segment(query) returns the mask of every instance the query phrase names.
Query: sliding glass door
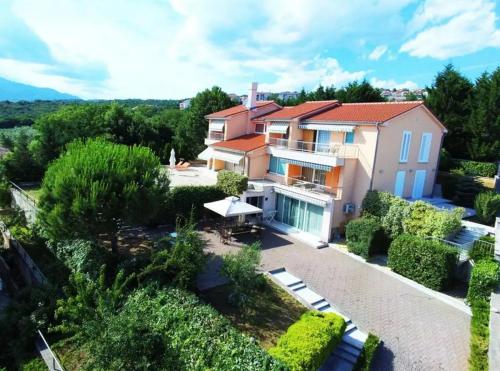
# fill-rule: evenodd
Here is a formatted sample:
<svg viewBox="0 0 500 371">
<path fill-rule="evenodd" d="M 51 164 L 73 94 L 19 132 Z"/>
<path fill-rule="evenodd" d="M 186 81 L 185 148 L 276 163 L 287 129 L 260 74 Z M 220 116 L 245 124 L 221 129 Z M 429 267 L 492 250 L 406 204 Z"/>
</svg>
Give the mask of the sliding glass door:
<svg viewBox="0 0 500 371">
<path fill-rule="evenodd" d="M 319 236 L 321 234 L 323 211 L 322 207 L 299 200 L 288 197 L 281 194 L 277 194 L 276 206 L 277 210 L 276 220 L 299 229 Z"/>
</svg>

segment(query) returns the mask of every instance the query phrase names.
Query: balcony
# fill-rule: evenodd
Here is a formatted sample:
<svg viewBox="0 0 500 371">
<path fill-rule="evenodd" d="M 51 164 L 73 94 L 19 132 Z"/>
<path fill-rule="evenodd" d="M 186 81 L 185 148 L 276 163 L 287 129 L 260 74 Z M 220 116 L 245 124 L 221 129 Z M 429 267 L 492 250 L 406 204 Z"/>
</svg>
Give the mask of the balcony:
<svg viewBox="0 0 500 371">
<path fill-rule="evenodd" d="M 269 145 L 279 149 L 296 151 L 316 154 L 319 155 L 342 158 L 358 158 L 358 147 L 355 145 L 346 145 L 334 143 L 329 143 L 327 144 L 315 142 L 309 142 L 298 140 L 292 140 L 276 138 L 269 138 Z"/>
<path fill-rule="evenodd" d="M 207 138 L 205 138 L 205 145 L 209 145 L 214 143 L 219 142 L 224 140 L 224 133 L 222 132 L 209 132 Z"/>
<path fill-rule="evenodd" d="M 283 184 L 290 187 L 299 189 L 307 192 L 311 192 L 316 194 L 325 195 L 332 197 L 335 199 L 340 199 L 342 196 L 342 187 L 332 187 L 322 184 L 318 182 L 314 182 L 307 180 L 303 177 L 290 177 L 280 176 L 280 178 L 284 180 Z M 276 181 L 275 177 L 272 178 L 266 177 L 268 180 Z"/>
</svg>

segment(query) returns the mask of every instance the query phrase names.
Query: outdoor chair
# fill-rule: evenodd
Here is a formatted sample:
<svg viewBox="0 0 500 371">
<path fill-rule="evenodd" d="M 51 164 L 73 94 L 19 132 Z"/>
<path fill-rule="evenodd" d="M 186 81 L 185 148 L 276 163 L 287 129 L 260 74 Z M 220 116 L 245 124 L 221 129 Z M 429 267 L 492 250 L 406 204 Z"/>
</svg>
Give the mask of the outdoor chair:
<svg viewBox="0 0 500 371">
<path fill-rule="evenodd" d="M 176 165 L 176 170 L 185 170 L 190 167 L 191 164 L 188 162 L 186 161 L 179 165 Z"/>
<path fill-rule="evenodd" d="M 270 223 L 275 220 L 274 219 L 277 213 L 277 211 L 275 210 L 267 212 L 264 216 L 264 220 L 266 223 Z"/>
</svg>

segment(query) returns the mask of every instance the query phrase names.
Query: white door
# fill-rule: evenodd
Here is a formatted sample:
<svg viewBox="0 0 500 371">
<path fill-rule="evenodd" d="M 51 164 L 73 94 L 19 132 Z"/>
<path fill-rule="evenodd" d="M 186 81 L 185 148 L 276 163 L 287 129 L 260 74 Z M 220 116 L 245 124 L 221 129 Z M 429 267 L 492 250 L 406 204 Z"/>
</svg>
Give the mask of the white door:
<svg viewBox="0 0 500 371">
<path fill-rule="evenodd" d="M 404 192 L 405 178 L 405 171 L 398 171 L 396 174 L 396 178 L 394 190 L 394 195 L 401 197 L 403 197 Z"/>
<path fill-rule="evenodd" d="M 413 187 L 412 196 L 413 199 L 417 199 L 422 198 L 424 190 L 426 175 L 426 170 L 417 170 L 415 173 L 415 178 Z"/>
</svg>

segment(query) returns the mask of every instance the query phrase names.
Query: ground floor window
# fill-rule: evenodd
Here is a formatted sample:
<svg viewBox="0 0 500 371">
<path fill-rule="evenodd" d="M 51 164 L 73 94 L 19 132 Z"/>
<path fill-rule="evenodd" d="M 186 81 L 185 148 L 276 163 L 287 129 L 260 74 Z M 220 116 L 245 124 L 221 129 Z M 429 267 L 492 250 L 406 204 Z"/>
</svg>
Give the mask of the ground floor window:
<svg viewBox="0 0 500 371">
<path fill-rule="evenodd" d="M 324 209 L 319 206 L 299 200 L 288 197 L 281 194 L 277 194 L 276 208 L 277 212 L 275 219 L 285 224 L 287 224 L 296 228 L 319 236 L 321 234 L 323 213 Z"/>
<path fill-rule="evenodd" d="M 247 197 L 246 199 L 246 203 L 247 203 L 262 209 L 263 201 L 263 196 L 256 196 L 252 197 Z"/>
</svg>

